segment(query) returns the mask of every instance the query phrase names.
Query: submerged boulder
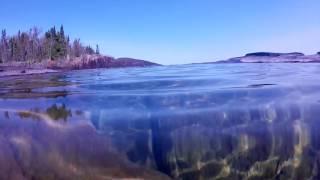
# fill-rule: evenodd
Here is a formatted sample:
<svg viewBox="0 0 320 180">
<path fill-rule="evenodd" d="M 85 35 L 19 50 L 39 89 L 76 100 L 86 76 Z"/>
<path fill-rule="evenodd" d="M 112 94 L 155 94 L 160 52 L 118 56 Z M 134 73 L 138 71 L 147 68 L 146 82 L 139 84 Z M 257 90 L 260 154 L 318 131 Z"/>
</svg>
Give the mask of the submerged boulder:
<svg viewBox="0 0 320 180">
<path fill-rule="evenodd" d="M 0 108 L 0 117 L 2 126 L 0 128 L 0 143 L 1 147 L 0 156 L 0 179 L 27 179 L 48 180 L 59 179 L 63 180 L 72 179 L 94 179 L 98 180 L 113 179 L 147 179 L 164 180 L 170 178 L 162 173 L 140 166 L 129 161 L 121 154 L 114 149 L 108 135 L 102 135 L 96 132 L 94 128 L 88 123 L 84 116 L 74 113 L 72 117 L 70 115 L 67 121 L 57 121 L 51 117 L 52 112 L 47 112 L 40 109 L 27 111 L 13 110 L 7 111 Z"/>
</svg>

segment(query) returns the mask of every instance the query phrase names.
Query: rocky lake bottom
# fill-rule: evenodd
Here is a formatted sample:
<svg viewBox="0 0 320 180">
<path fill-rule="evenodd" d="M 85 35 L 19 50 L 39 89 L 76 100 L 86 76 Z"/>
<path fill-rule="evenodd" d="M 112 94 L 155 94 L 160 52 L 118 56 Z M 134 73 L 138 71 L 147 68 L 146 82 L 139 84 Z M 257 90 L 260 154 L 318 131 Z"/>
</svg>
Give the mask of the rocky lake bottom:
<svg viewBox="0 0 320 180">
<path fill-rule="evenodd" d="M 0 142 L 2 150 L 0 152 L 0 179 L 177 179 L 319 179 L 320 153 L 320 84 L 320 64 L 305 64 L 249 64 L 240 64 L 208 64 L 165 66 L 138 68 L 84 70 L 45 74 L 0 77 Z"/>
</svg>

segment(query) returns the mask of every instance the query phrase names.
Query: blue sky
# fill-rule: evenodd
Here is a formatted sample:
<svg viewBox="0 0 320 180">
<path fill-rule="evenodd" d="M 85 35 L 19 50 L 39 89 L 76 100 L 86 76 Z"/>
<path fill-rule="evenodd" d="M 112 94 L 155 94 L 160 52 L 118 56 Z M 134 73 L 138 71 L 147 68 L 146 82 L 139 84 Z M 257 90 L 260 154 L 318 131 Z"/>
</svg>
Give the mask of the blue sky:
<svg viewBox="0 0 320 180">
<path fill-rule="evenodd" d="M 249 52 L 262 51 L 272 51 L 283 52 L 300 51 L 310 55 L 320 51 L 320 0 L 270 0 L 266 1 L 258 0 L 136 0 L 92 0 L 88 1 L 72 0 L 1 0 L 0 13 L 0 29 L 6 29 L 10 35 L 20 30 L 27 30 L 32 26 L 37 26 L 45 30 L 54 25 L 59 26 L 63 24 L 66 32 L 73 38 L 79 37 L 84 44 L 99 45 L 103 53 L 117 57 L 131 57 L 149 60 L 163 64 L 180 64 L 194 62 L 214 61 L 242 55 Z"/>
</svg>

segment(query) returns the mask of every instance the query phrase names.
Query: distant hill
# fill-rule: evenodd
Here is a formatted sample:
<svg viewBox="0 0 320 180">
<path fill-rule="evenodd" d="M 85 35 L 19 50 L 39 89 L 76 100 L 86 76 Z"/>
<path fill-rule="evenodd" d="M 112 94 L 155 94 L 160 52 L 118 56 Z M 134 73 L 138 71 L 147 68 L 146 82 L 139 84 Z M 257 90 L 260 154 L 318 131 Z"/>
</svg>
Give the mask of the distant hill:
<svg viewBox="0 0 320 180">
<path fill-rule="evenodd" d="M 145 60 L 131 58 L 125 57 L 120 57 L 122 58 L 117 58 L 115 62 L 116 62 L 123 65 L 132 66 L 138 66 L 142 67 L 147 66 L 160 66 L 160 64 L 159 64 Z"/>
<path fill-rule="evenodd" d="M 256 53 L 251 53 L 244 55 L 246 56 L 232 58 L 225 60 L 214 62 L 211 63 L 320 63 L 320 51 L 316 54 L 312 55 L 306 55 L 302 53 L 296 52 L 288 53 L 284 53 L 264 52 L 254 52 Z"/>
<path fill-rule="evenodd" d="M 157 64 L 149 61 L 131 58 L 114 58 L 109 56 L 95 55 L 86 55 L 79 58 L 74 59 L 71 61 L 50 61 L 43 65 L 48 69 L 69 69 L 73 70 L 78 69 L 86 69 L 105 68 L 113 68 L 134 67 L 139 67 L 156 66 L 160 66 L 160 64 Z"/>
</svg>

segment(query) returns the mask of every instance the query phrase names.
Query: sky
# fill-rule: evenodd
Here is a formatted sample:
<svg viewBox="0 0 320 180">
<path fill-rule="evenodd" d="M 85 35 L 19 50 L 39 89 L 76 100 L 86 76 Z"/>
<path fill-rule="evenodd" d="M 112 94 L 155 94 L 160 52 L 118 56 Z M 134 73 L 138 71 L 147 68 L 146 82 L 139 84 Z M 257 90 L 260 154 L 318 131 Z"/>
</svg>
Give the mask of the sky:
<svg viewBox="0 0 320 180">
<path fill-rule="evenodd" d="M 40 27 L 44 31 L 53 26 L 64 25 L 65 32 L 72 38 L 80 38 L 83 43 L 94 46 L 99 43 L 101 53 L 117 57 L 130 57 L 148 60 L 162 64 L 181 64 L 214 61 L 243 55 L 247 53 L 261 51 L 284 52 L 302 52 L 308 54 L 314 54 L 320 50 L 320 0 L 201 0 L 86 0 L 0 0 L 0 29 L 6 29 L 9 34 L 13 34 L 20 30 L 27 30 L 34 26 Z"/>
</svg>

